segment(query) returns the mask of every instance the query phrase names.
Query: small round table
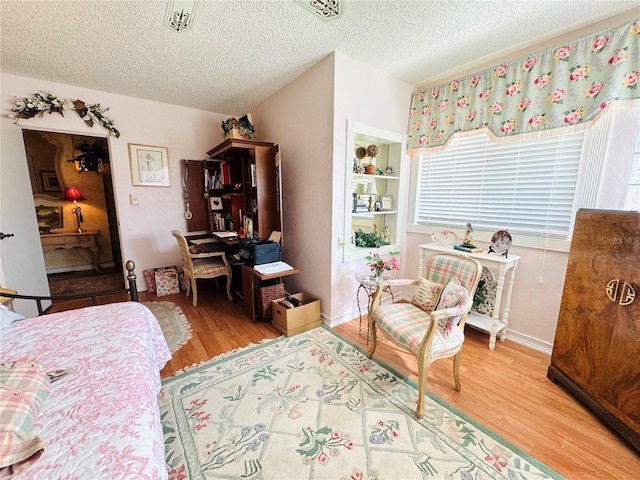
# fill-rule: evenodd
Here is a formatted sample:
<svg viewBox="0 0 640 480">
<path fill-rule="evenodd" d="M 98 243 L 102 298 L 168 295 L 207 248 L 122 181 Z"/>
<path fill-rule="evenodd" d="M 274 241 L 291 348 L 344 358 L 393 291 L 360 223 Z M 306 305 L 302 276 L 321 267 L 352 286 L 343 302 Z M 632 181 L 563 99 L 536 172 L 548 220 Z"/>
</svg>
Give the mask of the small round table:
<svg viewBox="0 0 640 480">
<path fill-rule="evenodd" d="M 357 302 L 359 313 L 359 335 L 364 336 L 368 345 L 369 337 L 369 324 L 367 320 L 366 329 L 362 328 L 362 315 L 360 302 L 359 298 L 360 290 L 364 290 L 367 296 L 367 313 L 368 313 L 371 300 L 377 290 L 379 281 L 392 280 L 395 278 L 390 275 L 383 275 L 380 277 L 375 277 L 369 272 L 362 272 L 355 275 L 355 277 L 359 284 L 356 294 Z M 383 290 L 391 295 L 392 301 L 394 301 L 393 293 L 390 286 L 385 286 Z M 378 338 L 384 339 L 380 334 Z"/>
</svg>

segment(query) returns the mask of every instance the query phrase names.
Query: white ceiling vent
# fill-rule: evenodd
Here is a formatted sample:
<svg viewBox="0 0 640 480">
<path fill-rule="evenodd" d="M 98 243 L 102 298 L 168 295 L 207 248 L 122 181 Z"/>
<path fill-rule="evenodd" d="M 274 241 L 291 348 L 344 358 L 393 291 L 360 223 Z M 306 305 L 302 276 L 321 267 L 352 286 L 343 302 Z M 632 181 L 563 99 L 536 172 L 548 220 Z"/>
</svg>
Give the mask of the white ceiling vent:
<svg viewBox="0 0 640 480">
<path fill-rule="evenodd" d="M 328 20 L 338 18 L 342 13 L 342 9 L 341 0 L 294 0 L 298 3 L 322 18 Z"/>
<path fill-rule="evenodd" d="M 169 0 L 167 6 L 164 25 L 175 32 L 182 32 L 188 30 L 192 27 L 197 5 L 197 0 Z"/>
</svg>

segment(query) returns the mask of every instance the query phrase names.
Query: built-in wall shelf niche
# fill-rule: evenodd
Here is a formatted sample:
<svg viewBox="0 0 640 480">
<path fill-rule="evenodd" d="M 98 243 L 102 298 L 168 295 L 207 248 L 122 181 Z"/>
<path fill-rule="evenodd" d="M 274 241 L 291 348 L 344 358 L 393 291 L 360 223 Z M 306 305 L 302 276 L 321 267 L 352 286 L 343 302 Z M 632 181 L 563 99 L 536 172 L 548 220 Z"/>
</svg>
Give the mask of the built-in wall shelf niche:
<svg viewBox="0 0 640 480">
<path fill-rule="evenodd" d="M 346 149 L 347 164 L 345 196 L 344 231 L 344 262 L 360 260 L 372 253 L 384 254 L 398 250 L 399 233 L 401 228 L 398 204 L 401 188 L 400 173 L 406 148 L 406 136 L 399 133 L 348 121 Z M 379 236 L 382 243 L 381 247 L 362 246 L 357 244 L 358 231 L 368 234 L 375 233 Z"/>
</svg>

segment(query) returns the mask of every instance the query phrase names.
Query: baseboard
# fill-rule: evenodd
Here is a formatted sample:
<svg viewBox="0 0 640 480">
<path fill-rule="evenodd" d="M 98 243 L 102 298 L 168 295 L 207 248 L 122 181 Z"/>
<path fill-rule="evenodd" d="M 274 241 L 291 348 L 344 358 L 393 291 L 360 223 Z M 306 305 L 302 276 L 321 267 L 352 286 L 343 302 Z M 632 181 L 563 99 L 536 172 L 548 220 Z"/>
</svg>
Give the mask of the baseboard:
<svg viewBox="0 0 640 480">
<path fill-rule="evenodd" d="M 551 355 L 553 345 L 547 342 L 542 341 L 524 334 L 507 329 L 506 339 L 513 342 L 549 355 Z M 496 343 L 500 342 L 498 339 Z"/>
</svg>

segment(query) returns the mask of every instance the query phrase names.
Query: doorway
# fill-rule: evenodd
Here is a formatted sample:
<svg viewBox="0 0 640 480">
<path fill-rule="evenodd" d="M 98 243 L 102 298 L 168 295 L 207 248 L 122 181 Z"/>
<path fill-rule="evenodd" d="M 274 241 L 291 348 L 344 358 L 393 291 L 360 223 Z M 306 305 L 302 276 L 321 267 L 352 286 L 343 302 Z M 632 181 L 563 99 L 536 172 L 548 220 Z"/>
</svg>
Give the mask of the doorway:
<svg viewBox="0 0 640 480">
<path fill-rule="evenodd" d="M 23 137 L 47 276 L 52 296 L 102 293 L 124 289 L 123 266 L 107 138 L 23 129 Z M 68 192 L 69 187 L 75 187 L 77 200 L 73 201 Z"/>
</svg>

